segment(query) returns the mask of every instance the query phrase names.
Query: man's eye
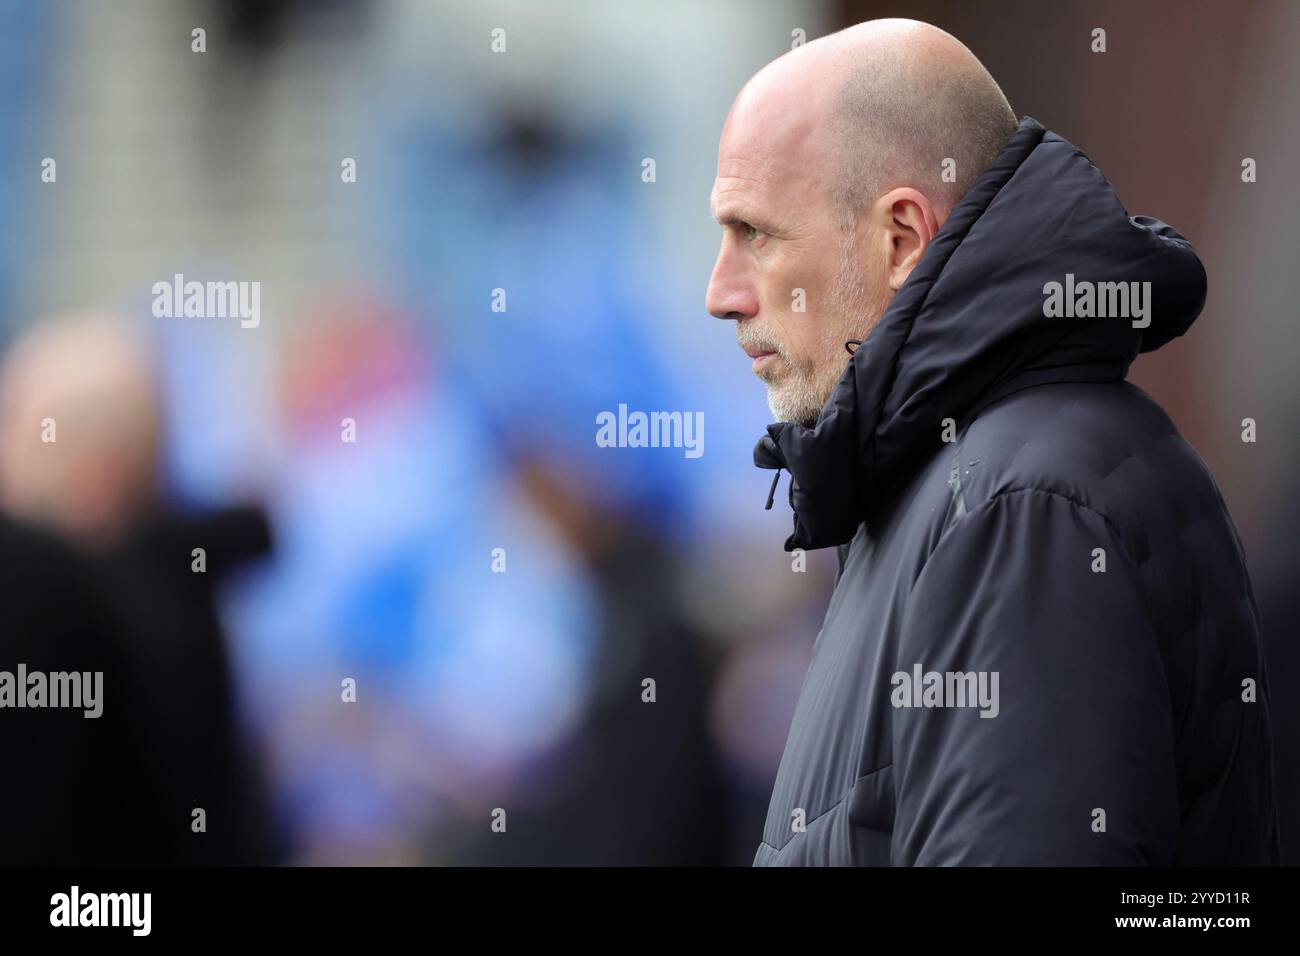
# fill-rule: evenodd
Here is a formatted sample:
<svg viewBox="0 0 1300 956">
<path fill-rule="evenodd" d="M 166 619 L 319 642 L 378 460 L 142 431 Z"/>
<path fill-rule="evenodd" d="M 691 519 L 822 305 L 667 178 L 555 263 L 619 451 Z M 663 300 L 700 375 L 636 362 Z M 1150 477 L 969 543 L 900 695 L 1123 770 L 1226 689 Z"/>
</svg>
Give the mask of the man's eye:
<svg viewBox="0 0 1300 956">
<path fill-rule="evenodd" d="M 761 231 L 755 227 L 747 223 L 742 223 L 741 226 L 744 237 L 747 241 L 754 241 L 761 235 Z"/>
</svg>

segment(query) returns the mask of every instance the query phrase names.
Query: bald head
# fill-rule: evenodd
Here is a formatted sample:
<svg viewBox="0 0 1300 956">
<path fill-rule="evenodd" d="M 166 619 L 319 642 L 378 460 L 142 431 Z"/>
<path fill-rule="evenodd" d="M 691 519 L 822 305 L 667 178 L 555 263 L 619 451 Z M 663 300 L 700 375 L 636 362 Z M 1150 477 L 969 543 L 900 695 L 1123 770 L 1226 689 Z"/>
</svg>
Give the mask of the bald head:
<svg viewBox="0 0 1300 956">
<path fill-rule="evenodd" d="M 994 158 L 1017 126 L 1015 116 L 993 78 L 965 46 L 936 27 L 914 21 L 880 20 L 863 23 L 796 48 L 764 67 L 745 84 L 732 106 L 723 129 L 711 202 L 714 216 L 724 227 L 724 240 L 709 285 L 707 308 L 714 316 L 735 321 L 738 338 L 768 389 L 769 404 L 777 419 L 812 423 L 844 367 L 846 339 L 865 339 L 954 206 Z"/>
<path fill-rule="evenodd" d="M 915 187 L 932 200 L 940 223 L 994 158 L 1017 126 L 1016 116 L 995 80 L 968 48 L 951 35 L 929 24 L 905 19 L 884 19 L 861 23 L 798 47 L 764 67 L 748 82 L 737 99 L 726 124 L 749 127 L 749 136 L 764 128 L 818 171 L 839 211 L 853 218 L 880 193 L 902 185 Z"/>
<path fill-rule="evenodd" d="M 127 321 L 110 314 L 78 313 L 50 318 L 21 335 L 0 363 L 0 507 L 29 519 L 58 526 L 78 539 L 103 540 L 117 533 L 133 519 L 152 496 L 162 424 L 151 349 Z"/>
</svg>

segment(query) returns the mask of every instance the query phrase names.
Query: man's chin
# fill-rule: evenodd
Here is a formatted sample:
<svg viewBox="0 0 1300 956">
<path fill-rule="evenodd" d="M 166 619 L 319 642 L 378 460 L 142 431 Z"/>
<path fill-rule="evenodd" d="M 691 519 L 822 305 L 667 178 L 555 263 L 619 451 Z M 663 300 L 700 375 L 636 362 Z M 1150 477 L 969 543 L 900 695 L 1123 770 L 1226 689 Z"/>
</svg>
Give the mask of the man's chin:
<svg viewBox="0 0 1300 956">
<path fill-rule="evenodd" d="M 775 422 L 788 422 L 808 427 L 814 425 L 820 412 L 820 407 L 811 410 L 806 403 L 801 403 L 781 394 L 779 390 L 769 388 L 767 397 L 769 409 Z"/>
</svg>

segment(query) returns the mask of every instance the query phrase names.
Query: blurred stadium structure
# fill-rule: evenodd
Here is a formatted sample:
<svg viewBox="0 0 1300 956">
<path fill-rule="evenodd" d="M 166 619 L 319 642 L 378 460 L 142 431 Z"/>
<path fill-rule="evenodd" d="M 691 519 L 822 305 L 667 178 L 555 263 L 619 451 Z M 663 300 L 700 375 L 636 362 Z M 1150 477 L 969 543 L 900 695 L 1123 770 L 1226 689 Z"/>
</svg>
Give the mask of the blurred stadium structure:
<svg viewBox="0 0 1300 956">
<path fill-rule="evenodd" d="M 753 854 L 785 735 L 834 570 L 834 554 L 811 554 L 807 574 L 791 574 L 787 510 L 762 511 L 769 477 L 749 464 L 768 411 L 727 325 L 709 320 L 702 302 L 719 235 L 707 208 L 721 123 L 743 80 L 789 47 L 795 28 L 811 38 L 855 21 L 894 14 L 929 20 L 957 35 L 985 61 L 1017 109 L 1082 144 L 1133 210 L 1166 219 L 1194 241 L 1211 274 L 1207 312 L 1188 338 L 1137 364 L 1134 379 L 1163 403 L 1212 468 L 1241 530 L 1265 621 L 1274 687 L 1300 686 L 1295 643 L 1300 383 L 1294 374 L 1300 280 L 1291 233 L 1300 202 L 1288 165 L 1298 146 L 1300 8 L 1290 4 L 797 3 L 612 3 L 89 0 L 0 6 L 0 132 L 0 344 L 7 348 L 67 309 L 111 311 L 150 342 L 163 417 L 158 500 L 176 513 L 199 514 L 253 499 L 268 509 L 275 548 L 223 591 L 222 610 L 242 732 L 264 759 L 288 861 L 311 863 L 748 864 Z M 596 447 L 595 415 L 619 407 L 703 411 L 708 453 Z M 262 322 L 154 317 L 151 286 L 178 273 L 203 281 L 260 281 Z M 1300 859 L 1300 706 L 1293 692 L 1273 694 L 1286 857 Z M 509 841 L 489 831 L 495 807 L 509 811 Z M 1109 53 L 1088 52 L 1092 27 L 1108 29 Z M 1258 159 L 1260 183 L 1240 183 L 1243 156 Z M 1240 442 L 1241 418 L 1259 422 L 1259 443 Z M 644 677 L 657 680 L 657 703 L 641 703 Z M 193 28 L 207 30 L 207 53 L 191 52 Z M 491 30 L 505 28 L 507 52 L 491 53 Z M 57 182 L 40 181 L 43 158 L 57 160 Z M 339 441 L 342 419 L 356 420 L 356 443 Z M 356 679 L 356 703 L 340 702 L 345 677 Z M 493 289 L 506 290 L 507 311 L 492 311 Z M 356 183 L 342 181 L 344 160 L 356 160 Z"/>
</svg>

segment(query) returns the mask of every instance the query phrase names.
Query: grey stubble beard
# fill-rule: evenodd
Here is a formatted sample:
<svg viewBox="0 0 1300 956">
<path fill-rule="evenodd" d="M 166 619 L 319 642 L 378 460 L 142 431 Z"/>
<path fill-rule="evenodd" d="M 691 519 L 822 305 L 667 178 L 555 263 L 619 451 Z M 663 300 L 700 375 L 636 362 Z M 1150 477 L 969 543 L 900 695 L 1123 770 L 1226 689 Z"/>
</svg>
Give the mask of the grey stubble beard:
<svg viewBox="0 0 1300 956">
<path fill-rule="evenodd" d="M 841 245 L 840 260 L 830 297 L 830 304 L 834 312 L 833 320 L 826 323 L 817 345 L 815 359 L 802 365 L 795 363 L 779 342 L 768 343 L 777 353 L 786 370 L 784 381 L 766 381 L 769 410 L 776 421 L 787 421 L 810 427 L 814 425 L 851 357 L 844 344 L 851 339 L 863 339 L 880 317 L 889 303 L 890 293 L 874 297 L 868 292 L 866 280 L 850 231 Z"/>
</svg>

